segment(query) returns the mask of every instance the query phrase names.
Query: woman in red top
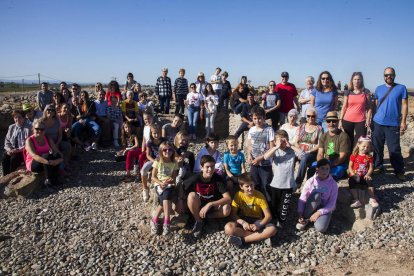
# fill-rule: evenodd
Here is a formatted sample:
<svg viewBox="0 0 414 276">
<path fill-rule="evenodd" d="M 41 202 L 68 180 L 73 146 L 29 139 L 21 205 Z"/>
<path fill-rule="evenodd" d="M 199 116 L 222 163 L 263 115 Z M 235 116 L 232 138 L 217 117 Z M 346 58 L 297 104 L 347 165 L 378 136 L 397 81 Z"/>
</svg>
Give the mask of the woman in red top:
<svg viewBox="0 0 414 276">
<path fill-rule="evenodd" d="M 111 81 L 108 86 L 108 90 L 106 93 L 105 98 L 107 101 L 108 102 L 108 106 L 111 106 L 111 96 L 116 96 L 118 99 L 119 104 L 121 101 L 122 103 L 122 96 L 120 90 L 119 85 L 117 81 Z"/>
<path fill-rule="evenodd" d="M 341 112 L 342 119 L 339 123 L 339 128 L 341 128 L 349 135 L 352 147 L 356 141 L 358 141 L 359 137 L 367 135 L 367 129 L 370 125 L 372 116 L 371 104 L 370 91 L 364 87 L 363 76 L 361 72 L 354 72 L 352 75 L 348 91 L 344 91 L 343 104 Z"/>
</svg>

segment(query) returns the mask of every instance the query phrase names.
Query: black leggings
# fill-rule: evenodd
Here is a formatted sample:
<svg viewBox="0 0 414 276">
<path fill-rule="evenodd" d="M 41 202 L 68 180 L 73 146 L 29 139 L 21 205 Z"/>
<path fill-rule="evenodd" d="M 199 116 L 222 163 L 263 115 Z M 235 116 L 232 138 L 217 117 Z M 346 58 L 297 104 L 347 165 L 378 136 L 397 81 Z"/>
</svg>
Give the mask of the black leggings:
<svg viewBox="0 0 414 276">
<path fill-rule="evenodd" d="M 349 136 L 350 140 L 350 144 L 352 148 L 349 150 L 352 150 L 359 138 L 359 137 L 364 136 L 367 134 L 367 129 L 365 125 L 366 121 L 365 120 L 361 122 L 352 122 L 344 120 L 342 120 L 342 126 L 345 133 Z"/>
<path fill-rule="evenodd" d="M 31 172 L 34 172 L 38 173 L 44 171 L 46 172 L 47 176 L 47 177 L 52 183 L 54 185 L 58 184 L 58 173 L 59 165 L 57 166 L 46 165 L 38 162 L 34 160 L 32 160 L 31 168 Z M 55 160 L 59 158 L 60 157 L 55 154 L 50 154 L 43 158 L 45 158 L 48 160 Z"/>
<path fill-rule="evenodd" d="M 289 208 L 292 194 L 293 193 L 293 189 L 292 188 L 288 189 L 280 189 L 272 187 L 270 187 L 271 195 L 271 211 L 274 219 L 277 219 L 282 224 L 285 220 L 286 221 Z"/>
</svg>

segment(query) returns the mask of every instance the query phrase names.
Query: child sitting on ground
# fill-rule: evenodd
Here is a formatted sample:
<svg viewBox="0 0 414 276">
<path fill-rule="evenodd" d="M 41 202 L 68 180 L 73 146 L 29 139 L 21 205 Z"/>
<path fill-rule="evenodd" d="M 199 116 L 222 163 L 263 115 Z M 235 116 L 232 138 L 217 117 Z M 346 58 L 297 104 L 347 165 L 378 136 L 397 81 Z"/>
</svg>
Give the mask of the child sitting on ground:
<svg viewBox="0 0 414 276">
<path fill-rule="evenodd" d="M 201 236 L 204 224 L 204 219 L 209 218 L 223 218 L 229 216 L 231 211 L 230 202 L 231 204 L 231 199 L 230 195 L 227 191 L 226 186 L 222 180 L 222 177 L 215 173 L 215 159 L 209 155 L 205 155 L 201 157 L 200 163 L 201 167 L 201 172 L 193 175 L 184 181 L 183 186 L 184 186 L 184 190 L 188 195 L 187 203 L 189 209 L 195 220 L 195 222 L 192 233 L 195 238 L 199 238 Z"/>
<path fill-rule="evenodd" d="M 257 241 L 266 240 L 267 245 L 271 246 L 270 238 L 276 234 L 277 230 L 275 226 L 271 223 L 272 217 L 270 209 L 264 196 L 261 192 L 255 190 L 255 185 L 250 174 L 248 173 L 244 173 L 238 177 L 240 189 L 241 190 L 237 192 L 232 202 L 231 214 L 231 218 L 233 221 L 227 223 L 225 227 L 225 233 L 230 236 L 227 242 L 241 247 L 245 243 L 249 243 Z"/>
<path fill-rule="evenodd" d="M 159 156 L 152 165 L 153 169 L 152 174 L 152 181 L 155 186 L 154 188 L 158 196 L 159 203 L 154 211 L 153 216 L 150 222 L 151 234 L 157 234 L 158 230 L 158 219 L 162 212 L 164 213 L 164 222 L 162 235 L 168 235 L 170 230 L 170 210 L 172 210 L 172 202 L 174 191 L 176 178 L 178 171 L 178 166 L 175 160 L 175 153 L 174 146 L 170 143 L 165 141 L 160 144 L 159 151 Z"/>
<path fill-rule="evenodd" d="M 246 172 L 245 165 L 245 157 L 243 153 L 238 149 L 238 140 L 236 136 L 230 135 L 226 140 L 226 144 L 228 151 L 224 154 L 223 161 L 224 168 L 226 172 L 227 178 L 227 187 L 229 191 L 233 191 L 233 187 L 237 187 L 238 183 L 238 177 L 242 174 Z"/>
<path fill-rule="evenodd" d="M 296 156 L 294 147 L 289 144 L 289 138 L 288 133 L 284 130 L 277 130 L 275 133 L 275 146 L 266 152 L 264 155 L 265 160 L 273 159 L 273 164 L 272 168 L 273 174 L 273 178 L 270 185 L 271 208 L 273 216 L 277 221 L 278 228 L 279 226 L 280 228 L 287 218 L 292 194 L 296 186 L 294 175 Z"/>
<path fill-rule="evenodd" d="M 379 205 L 376 199 L 374 189 L 372 182 L 371 174 L 373 173 L 373 161 L 371 145 L 371 140 L 367 137 L 361 136 L 358 140 L 357 144 L 354 149 L 350 157 L 349 165 L 348 169 L 349 173 L 349 185 L 350 191 L 354 199 L 351 205 L 352 208 L 358 208 L 362 206 L 362 204 L 358 197 L 358 190 L 368 190 L 369 200 L 369 204 L 374 208 L 378 207 Z"/>
<path fill-rule="evenodd" d="M 295 228 L 300 231 L 305 230 L 306 226 L 309 222 L 313 222 L 316 230 L 323 233 L 327 230 L 331 219 L 332 213 L 335 209 L 338 192 L 338 186 L 336 182 L 330 174 L 330 169 L 329 160 L 325 159 L 321 159 L 317 161 L 316 172 L 314 176 L 307 180 L 302 190 L 302 192 L 298 202 L 298 210 L 299 218 Z"/>
<path fill-rule="evenodd" d="M 218 136 L 214 134 L 210 134 L 205 140 L 205 145 L 200 151 L 197 155 L 196 162 L 195 160 L 194 172 L 200 172 L 201 170 L 200 161 L 202 156 L 207 155 L 209 155 L 213 157 L 215 161 L 215 167 L 216 173 L 220 175 L 221 177 L 223 174 L 223 167 L 221 154 L 218 150 L 219 142 L 219 138 Z"/>
<path fill-rule="evenodd" d="M 133 167 L 136 174 L 140 174 L 138 165 L 134 165 L 134 162 L 138 161 L 139 157 L 141 153 L 141 148 L 139 148 L 139 144 L 137 135 L 132 132 L 132 128 L 131 124 L 126 120 L 123 124 L 122 129 L 121 140 L 122 146 L 122 150 L 118 151 L 116 157 L 116 161 L 122 161 L 126 160 L 126 175 L 122 179 L 123 182 L 130 182 L 134 179 L 131 174 L 131 171 Z"/>
<path fill-rule="evenodd" d="M 163 125 L 162 130 L 162 136 L 165 140 L 171 142 L 169 143 L 173 143 L 176 135 L 182 128 L 183 124 L 184 116 L 180 114 L 175 114 L 172 122 L 167 124 Z"/>
</svg>

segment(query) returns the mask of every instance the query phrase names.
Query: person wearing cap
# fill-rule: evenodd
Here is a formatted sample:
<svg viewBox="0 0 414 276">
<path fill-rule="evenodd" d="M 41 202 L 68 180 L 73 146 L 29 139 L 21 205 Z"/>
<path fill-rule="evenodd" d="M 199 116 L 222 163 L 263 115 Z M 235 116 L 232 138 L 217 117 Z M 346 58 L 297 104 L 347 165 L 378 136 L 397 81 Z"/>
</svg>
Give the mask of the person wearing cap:
<svg viewBox="0 0 414 276">
<path fill-rule="evenodd" d="M 242 122 L 238 129 L 234 135 L 238 138 L 244 131 L 248 131 L 250 128 L 254 126 L 254 125 L 251 112 L 253 107 L 258 106 L 258 105 L 254 98 L 254 94 L 252 93 L 248 93 L 247 98 L 247 102 L 243 105 L 243 109 L 241 113 L 241 122 Z"/>
<path fill-rule="evenodd" d="M 384 171 L 383 164 L 384 148 L 384 144 L 386 140 L 391 163 L 397 178 L 402 181 L 405 180 L 405 175 L 404 161 L 401 152 L 400 137 L 407 129 L 408 101 L 408 94 L 405 86 L 394 82 L 395 76 L 396 76 L 394 68 L 388 66 L 384 71 L 384 78 L 385 84 L 378 86 L 375 91 L 374 97 L 377 110 L 373 119 L 374 123 L 373 138 L 373 144 L 375 152 L 374 173 L 379 173 Z"/>
<path fill-rule="evenodd" d="M 318 161 L 324 158 L 328 159 L 330 162 L 330 172 L 332 176 L 335 180 L 341 179 L 345 174 L 348 167 L 348 159 L 350 152 L 350 140 L 347 134 L 338 128 L 338 123 L 339 119 L 336 111 L 329 111 L 326 116 L 326 121 L 328 132 L 324 133 L 320 138 L 318 148 L 317 161 Z M 316 162 L 314 162 L 311 167 L 308 171 L 308 179 L 315 173 Z"/>
<path fill-rule="evenodd" d="M 37 105 L 42 112 L 45 109 L 46 105 L 51 104 L 53 101 L 53 93 L 50 89 L 49 91 L 48 83 L 44 82 L 41 85 L 41 92 L 40 90 L 37 94 L 36 101 Z"/>
<path fill-rule="evenodd" d="M 197 79 L 195 83 L 196 85 L 196 91 L 200 94 L 204 96 L 205 96 L 205 88 L 208 83 L 208 82 L 205 81 L 205 76 L 203 72 L 199 72 L 197 76 Z"/>
<path fill-rule="evenodd" d="M 299 127 L 298 121 L 299 117 L 299 112 L 295 109 L 291 109 L 288 113 L 288 122 L 282 125 L 280 129 L 285 130 L 288 134 L 289 142 L 291 145 L 295 145 L 294 144 L 296 133 Z"/>
<path fill-rule="evenodd" d="M 216 96 L 220 99 L 222 90 L 222 76 L 220 75 L 221 71 L 221 69 L 222 68 L 218 67 L 215 69 L 215 73 L 210 77 L 210 82 L 212 85 L 212 87 Z M 221 108 L 220 104 L 218 107 Z"/>
<path fill-rule="evenodd" d="M 22 109 L 25 115 L 25 120 L 28 124 L 32 125 L 35 119 L 43 117 L 42 116 L 42 112 L 38 110 L 34 110 L 34 109 L 30 103 L 23 103 L 22 105 Z"/>
<path fill-rule="evenodd" d="M 338 102 L 338 95 L 337 88 L 331 74 L 327 71 L 322 71 L 319 76 L 316 85 L 316 89 L 312 91 L 311 95 L 311 106 L 314 107 L 317 112 L 317 123 L 322 126 L 325 132 L 329 129 L 328 128 L 325 122 L 325 118 L 327 113 L 336 109 Z"/>
<path fill-rule="evenodd" d="M 296 109 L 299 109 L 299 105 L 298 100 L 297 98 L 298 94 L 297 90 L 294 84 L 288 82 L 289 78 L 289 73 L 287 72 L 282 72 L 281 75 L 281 79 L 282 77 L 281 83 L 277 83 L 275 90 L 280 96 L 281 102 L 281 106 L 279 110 L 279 121 L 281 125 L 287 122 L 287 113 L 296 106 Z"/>
<path fill-rule="evenodd" d="M 172 97 L 172 90 L 171 79 L 167 76 L 168 72 L 168 69 L 164 67 L 163 69 L 162 67 L 162 74 L 157 80 L 155 88 L 155 92 L 158 97 L 160 106 L 160 112 L 165 114 L 169 114 L 170 105 L 170 101 Z"/>
<path fill-rule="evenodd" d="M 28 121 L 24 119 L 25 117 L 23 110 L 15 110 L 11 113 L 15 123 L 9 126 L 5 139 L 4 146 L 4 151 L 2 161 L 3 176 L 15 171 L 24 161 L 23 152 L 22 154 L 25 143 L 25 141 L 32 133 L 32 128 Z"/>
</svg>

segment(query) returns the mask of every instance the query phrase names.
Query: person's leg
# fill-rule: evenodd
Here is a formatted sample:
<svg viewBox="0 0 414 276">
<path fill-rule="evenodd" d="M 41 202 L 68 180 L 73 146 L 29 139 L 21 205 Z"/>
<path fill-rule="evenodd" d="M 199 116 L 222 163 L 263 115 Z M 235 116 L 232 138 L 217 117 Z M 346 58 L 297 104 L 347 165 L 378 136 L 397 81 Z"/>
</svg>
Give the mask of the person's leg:
<svg viewBox="0 0 414 276">
<path fill-rule="evenodd" d="M 268 113 L 271 120 L 272 127 L 274 131 L 278 130 L 279 126 L 279 113 L 277 110 L 269 113 Z"/>
<path fill-rule="evenodd" d="M 313 192 L 308 198 L 305 205 L 303 216 L 305 219 L 309 219 L 312 214 L 317 210 L 321 203 L 321 194 L 317 192 Z"/>
<path fill-rule="evenodd" d="M 279 222 L 283 223 L 286 221 L 290 204 L 293 189 L 281 189 L 280 208 L 279 216 L 278 218 Z"/>
<path fill-rule="evenodd" d="M 142 180 L 143 188 L 147 190 L 149 189 L 148 186 L 148 172 L 151 170 L 153 162 L 151 161 L 147 161 L 143 166 L 141 170 L 141 174 Z"/>
<path fill-rule="evenodd" d="M 385 139 L 384 126 L 381 125 L 374 122 L 374 127 L 372 141 L 373 141 L 374 153 L 374 157 L 375 159 L 374 164 L 374 168 L 382 168 L 383 164 L 384 150 Z"/>
<path fill-rule="evenodd" d="M 326 232 L 329 226 L 330 221 L 331 219 L 332 213 L 327 213 L 329 214 L 322 215 L 315 221 L 314 226 L 316 230 L 317 231 L 322 233 Z"/>
<path fill-rule="evenodd" d="M 87 123 L 90 128 L 92 129 L 93 133 L 94 141 L 98 141 L 99 137 L 101 133 L 101 129 L 99 125 L 94 121 L 93 120 L 89 120 Z"/>
<path fill-rule="evenodd" d="M 400 131 L 399 127 L 386 126 L 385 128 L 384 126 L 385 132 L 385 136 L 389 153 L 390 160 L 391 164 L 394 169 L 394 173 L 396 173 L 396 174 L 400 173 L 404 174 L 405 173 L 404 166 L 404 162 L 401 151 L 400 142 Z"/>
<path fill-rule="evenodd" d="M 126 169 L 127 175 L 130 175 L 130 171 L 131 171 L 136 160 L 138 159 L 142 152 L 141 153 L 141 148 L 138 148 L 131 150 L 127 152 L 126 157 Z"/>
<path fill-rule="evenodd" d="M 244 122 L 243 121 L 234 135 L 238 138 L 243 132 L 248 130 L 249 128 L 248 129 L 248 124 Z"/>
<path fill-rule="evenodd" d="M 339 164 L 339 165 L 332 167 L 331 166 L 330 173 L 335 180 L 338 180 L 344 177 L 345 174 L 348 167 L 346 164 Z"/>
<path fill-rule="evenodd" d="M 190 136 L 191 139 L 191 136 L 194 132 L 193 119 L 194 121 L 194 109 L 190 107 L 188 109 L 188 133 Z"/>
<path fill-rule="evenodd" d="M 210 120 L 211 116 L 206 110 L 205 112 L 205 121 L 206 135 L 207 137 L 210 133 L 210 129 L 211 127 Z"/>
<path fill-rule="evenodd" d="M 181 105 L 180 100 L 180 95 L 175 94 L 175 104 L 176 102 L 174 114 L 179 114 L 180 112 Z"/>
<path fill-rule="evenodd" d="M 70 143 L 66 141 L 61 141 L 59 145 L 59 150 L 62 152 L 65 166 L 65 169 L 68 165 L 69 167 L 69 164 L 72 148 Z"/>
<path fill-rule="evenodd" d="M 287 113 L 285 113 L 279 112 L 279 124 L 282 125 L 287 122 Z"/>
<path fill-rule="evenodd" d="M 265 227 L 262 232 L 255 232 L 247 231 L 242 228 L 238 226 L 236 222 L 230 222 L 225 225 L 225 234 L 244 238 L 245 243 L 250 243 L 263 240 L 271 237 L 275 235 L 277 231 L 276 227 L 272 225 L 266 226 Z"/>
<path fill-rule="evenodd" d="M 188 208 L 196 221 L 202 221 L 199 214 L 201 207 L 201 202 L 199 196 L 194 192 L 190 192 L 188 196 L 187 201 Z"/>
<path fill-rule="evenodd" d="M 112 129 L 112 133 L 113 141 L 115 145 L 118 144 L 119 136 L 119 129 L 120 125 L 119 122 L 113 121 L 112 124 L 113 128 Z"/>
<path fill-rule="evenodd" d="M 199 119 L 200 109 L 196 109 L 194 110 L 193 121 L 193 135 L 196 136 L 198 121 Z"/>
<path fill-rule="evenodd" d="M 367 134 L 367 127 L 365 126 L 366 122 L 367 121 L 361 121 L 363 122 L 354 123 L 355 127 L 355 133 L 354 140 L 354 144 L 351 144 L 353 148 L 355 146 L 358 140 L 361 136 L 366 136 Z"/>
<path fill-rule="evenodd" d="M 170 106 L 170 98 L 168 95 L 165 100 L 165 114 L 169 114 Z"/>
<path fill-rule="evenodd" d="M 342 127 L 344 131 L 348 136 L 350 140 L 350 144 L 352 149 L 354 144 L 354 139 L 355 135 L 354 134 L 355 126 L 356 124 L 352 122 L 348 121 L 342 119 Z"/>
<path fill-rule="evenodd" d="M 316 152 L 314 153 L 308 153 L 302 156 L 302 157 L 299 163 L 299 167 L 297 173 L 297 175 L 295 181 L 297 185 L 297 189 L 299 189 L 305 177 L 308 167 L 315 161 L 316 161 Z"/>
<path fill-rule="evenodd" d="M 163 113 L 165 109 L 165 97 L 160 95 L 161 96 L 158 96 L 160 108 L 160 113 Z"/>
<path fill-rule="evenodd" d="M 315 162 L 312 162 L 308 169 L 307 174 L 307 179 L 308 179 L 315 175 L 316 171 L 316 169 L 317 161 L 313 161 Z"/>
<path fill-rule="evenodd" d="M 171 200 L 163 200 L 162 204 L 164 215 L 164 224 L 169 224 L 170 220 L 170 210 L 172 209 L 172 205 Z"/>
<path fill-rule="evenodd" d="M 139 161 L 140 169 L 142 169 L 142 168 L 146 162 L 147 160 L 146 153 L 145 151 L 143 152 L 139 155 Z"/>
<path fill-rule="evenodd" d="M 7 175 L 7 174 L 11 173 L 11 156 L 5 152 L 3 153 L 2 162 L 2 166 L 3 176 Z"/>
<path fill-rule="evenodd" d="M 229 216 L 231 212 L 231 207 L 229 204 L 225 204 L 225 205 L 220 206 L 215 210 L 211 212 L 208 213 L 207 217 L 210 218 L 224 218 Z"/>
<path fill-rule="evenodd" d="M 210 132 L 213 133 L 214 133 L 214 124 L 216 115 L 216 111 L 214 114 L 213 112 L 210 116 Z"/>
<path fill-rule="evenodd" d="M 272 216 L 274 219 L 278 219 L 280 211 L 279 209 L 281 201 L 281 195 L 282 197 L 281 191 L 280 189 L 272 187 L 270 187 L 270 207 L 272 215 Z"/>
<path fill-rule="evenodd" d="M 24 160 L 23 153 L 21 152 L 14 154 L 11 156 L 10 163 L 10 172 L 14 172 L 23 162 L 24 164 Z"/>
<path fill-rule="evenodd" d="M 155 224 L 158 224 L 158 220 L 160 216 L 163 211 L 163 206 L 159 205 L 158 204 L 156 208 L 153 212 L 153 216 L 152 219 Z"/>
</svg>

